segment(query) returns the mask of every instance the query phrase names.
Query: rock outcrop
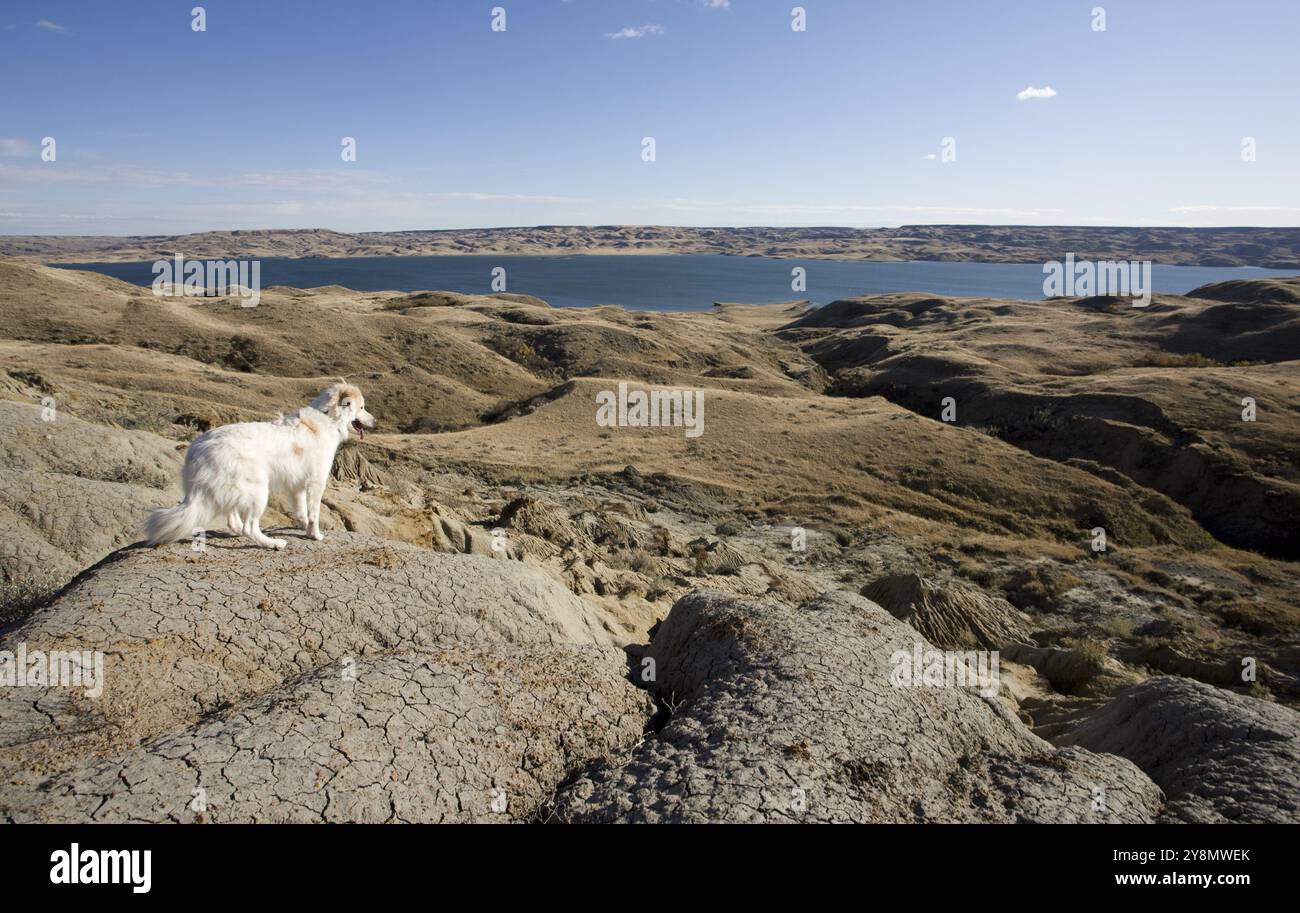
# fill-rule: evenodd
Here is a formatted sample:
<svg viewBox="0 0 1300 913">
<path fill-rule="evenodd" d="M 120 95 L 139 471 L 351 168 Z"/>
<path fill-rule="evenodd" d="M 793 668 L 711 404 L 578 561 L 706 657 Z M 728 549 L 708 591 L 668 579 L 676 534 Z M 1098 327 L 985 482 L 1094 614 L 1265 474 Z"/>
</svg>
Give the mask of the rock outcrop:
<svg viewBox="0 0 1300 913">
<path fill-rule="evenodd" d="M 876 605 L 854 594 L 832 593 L 797 609 L 779 603 L 755 601 L 699 590 L 678 601 L 634 667 L 649 683 L 670 715 L 663 727 L 624 756 L 593 769 L 558 791 L 555 814 L 560 820 L 581 822 L 1010 821 L 1149 821 L 1161 808 L 1160 790 L 1129 761 L 1076 749 L 1057 750 L 1035 736 L 996 701 L 960 687 L 899 687 L 891 683 L 892 665 L 918 645 L 932 650 L 916 633 Z"/>
<path fill-rule="evenodd" d="M 880 578 L 863 588 L 862 595 L 909 624 L 930 642 L 945 649 L 963 650 L 980 648 L 996 651 L 1009 642 L 1026 640 L 1030 632 L 1029 620 L 1007 601 L 955 581 L 939 584 L 912 574 L 895 574 Z"/>
</svg>

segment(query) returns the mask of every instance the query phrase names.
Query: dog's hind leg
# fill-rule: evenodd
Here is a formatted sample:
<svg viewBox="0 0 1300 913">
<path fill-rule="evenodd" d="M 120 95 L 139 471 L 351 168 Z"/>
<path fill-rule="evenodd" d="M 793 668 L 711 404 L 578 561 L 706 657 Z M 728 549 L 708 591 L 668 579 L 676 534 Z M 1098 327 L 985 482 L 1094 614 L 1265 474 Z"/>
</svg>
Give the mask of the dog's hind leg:
<svg viewBox="0 0 1300 913">
<path fill-rule="evenodd" d="M 260 528 L 260 519 L 266 508 L 268 501 L 268 487 L 263 483 L 254 490 L 253 499 L 243 524 L 242 533 L 263 548 L 281 549 L 285 548 L 287 544 L 286 540 L 266 536 Z"/>
<path fill-rule="evenodd" d="M 309 510 L 307 490 L 301 489 L 293 495 L 293 511 L 292 516 L 296 524 L 305 531 L 308 531 L 309 521 Z"/>
<path fill-rule="evenodd" d="M 244 526 L 243 519 L 237 511 L 232 511 L 227 518 L 227 524 L 230 530 L 236 535 L 242 535 L 244 532 Z"/>
<path fill-rule="evenodd" d="M 320 510 L 325 482 L 312 482 L 304 494 L 307 511 L 307 522 L 305 529 L 308 536 L 317 541 L 323 540 L 324 536 L 320 528 Z"/>
</svg>

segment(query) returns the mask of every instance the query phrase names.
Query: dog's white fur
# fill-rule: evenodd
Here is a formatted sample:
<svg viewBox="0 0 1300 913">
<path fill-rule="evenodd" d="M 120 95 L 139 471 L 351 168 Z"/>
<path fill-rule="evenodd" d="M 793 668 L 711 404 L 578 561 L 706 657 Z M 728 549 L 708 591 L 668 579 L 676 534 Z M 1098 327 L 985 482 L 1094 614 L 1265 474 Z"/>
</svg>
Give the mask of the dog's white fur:
<svg viewBox="0 0 1300 913">
<path fill-rule="evenodd" d="M 367 411 L 361 391 L 351 384 L 337 383 L 322 391 L 310 405 L 272 422 L 239 423 L 218 427 L 199 436 L 188 448 L 182 474 L 184 497 L 177 507 L 151 510 L 144 528 L 150 546 L 192 537 L 196 532 L 224 525 L 266 548 L 284 549 L 286 540 L 265 536 L 259 524 L 271 496 L 284 497 L 296 521 L 313 540 L 324 539 L 319 524 L 320 504 L 338 446 L 349 438 L 351 429 L 374 428 L 375 418 Z"/>
</svg>

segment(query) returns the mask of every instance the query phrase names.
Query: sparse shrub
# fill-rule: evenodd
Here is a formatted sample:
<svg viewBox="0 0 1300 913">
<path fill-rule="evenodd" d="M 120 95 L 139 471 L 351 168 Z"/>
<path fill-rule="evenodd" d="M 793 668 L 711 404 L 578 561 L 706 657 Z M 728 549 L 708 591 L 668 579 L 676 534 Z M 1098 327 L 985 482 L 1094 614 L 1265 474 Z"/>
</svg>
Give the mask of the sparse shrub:
<svg viewBox="0 0 1300 913">
<path fill-rule="evenodd" d="M 615 556 L 610 556 L 617 559 L 617 564 L 641 574 L 649 575 L 657 573 L 660 568 L 660 560 L 641 548 L 634 547 L 619 551 Z"/>
<path fill-rule="evenodd" d="M 707 570 L 708 548 L 706 544 L 700 543 L 696 543 L 693 547 L 694 572 L 695 576 L 706 576 Z"/>
<path fill-rule="evenodd" d="M 1132 620 L 1121 618 L 1110 618 L 1097 623 L 1095 627 L 1102 634 L 1109 637 L 1123 639 L 1130 637 L 1135 629 Z"/>
<path fill-rule="evenodd" d="M 1015 570 L 1003 586 L 1007 600 L 1017 607 L 1025 610 L 1050 611 L 1057 607 L 1060 595 L 1081 583 L 1080 579 L 1070 574 L 1061 572 L 1047 564 L 1035 564 Z"/>
<path fill-rule="evenodd" d="M 983 588 L 992 588 L 997 584 L 998 574 L 986 564 L 979 563 L 963 558 L 957 564 L 955 568 L 956 574 L 969 580 Z"/>
<path fill-rule="evenodd" d="M 1065 417 L 1059 415 L 1047 407 L 1039 407 L 1032 410 L 1025 418 L 1024 425 L 1040 433 L 1053 432 L 1061 429 L 1066 423 Z"/>
<path fill-rule="evenodd" d="M 263 359 L 254 340 L 245 336 L 233 336 L 230 342 L 230 350 L 221 358 L 221 362 L 232 369 L 252 373 Z"/>
<path fill-rule="evenodd" d="M 1108 653 L 1105 647 L 1097 641 L 1085 638 L 1067 637 L 1062 639 L 1061 645 L 1071 650 L 1081 664 L 1081 669 L 1089 673 L 1089 678 L 1094 677 L 1104 671 Z"/>
<path fill-rule="evenodd" d="M 667 577 L 659 577 L 653 581 L 646 590 L 645 597 L 646 601 L 657 601 L 668 595 L 672 589 L 672 583 Z"/>
<path fill-rule="evenodd" d="M 54 592 L 53 587 L 26 581 L 2 580 L 0 584 L 0 632 L 24 620 L 46 599 Z"/>
<path fill-rule="evenodd" d="M 657 525 L 652 528 L 655 546 L 661 556 L 668 557 L 672 556 L 672 546 L 671 535 L 667 528 Z"/>
<path fill-rule="evenodd" d="M 1222 623 L 1226 626 L 1256 636 L 1271 636 L 1279 633 L 1285 628 L 1262 610 L 1243 602 L 1238 602 L 1221 610 Z"/>
<path fill-rule="evenodd" d="M 1170 353 L 1158 350 L 1140 355 L 1133 366 L 1138 367 L 1217 367 L 1221 364 L 1212 358 L 1198 353 Z"/>
<path fill-rule="evenodd" d="M 743 532 L 745 528 L 743 524 L 733 519 L 716 525 L 715 532 L 717 535 L 730 536 L 738 535 Z"/>
</svg>

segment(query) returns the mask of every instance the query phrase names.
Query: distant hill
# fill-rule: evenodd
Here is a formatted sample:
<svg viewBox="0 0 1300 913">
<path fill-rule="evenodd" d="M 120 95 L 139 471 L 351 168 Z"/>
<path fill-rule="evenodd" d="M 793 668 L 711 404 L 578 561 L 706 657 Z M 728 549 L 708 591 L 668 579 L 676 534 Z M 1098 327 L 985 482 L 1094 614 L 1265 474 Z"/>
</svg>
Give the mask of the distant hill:
<svg viewBox="0 0 1300 913">
<path fill-rule="evenodd" d="M 254 257 L 355 257 L 471 254 L 695 254 L 897 261 L 920 260 L 996 262 L 1038 262 L 1057 259 L 1072 251 L 1078 259 L 1149 259 L 1159 264 L 1300 269 L 1300 228 L 1180 228 L 930 225 L 875 229 L 828 227 L 780 228 L 772 227 L 706 228 L 615 226 L 554 226 L 356 233 L 350 234 L 321 229 L 215 231 L 184 235 L 119 237 L 99 236 L 0 236 L 0 254 L 56 262 L 95 262 L 152 260 L 181 254 L 201 258 Z"/>
</svg>

